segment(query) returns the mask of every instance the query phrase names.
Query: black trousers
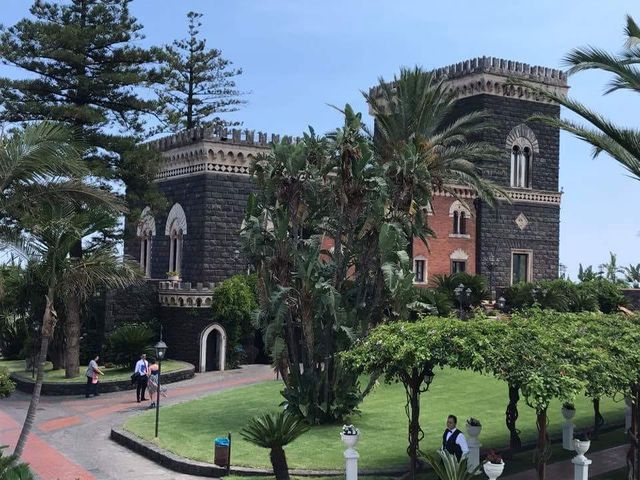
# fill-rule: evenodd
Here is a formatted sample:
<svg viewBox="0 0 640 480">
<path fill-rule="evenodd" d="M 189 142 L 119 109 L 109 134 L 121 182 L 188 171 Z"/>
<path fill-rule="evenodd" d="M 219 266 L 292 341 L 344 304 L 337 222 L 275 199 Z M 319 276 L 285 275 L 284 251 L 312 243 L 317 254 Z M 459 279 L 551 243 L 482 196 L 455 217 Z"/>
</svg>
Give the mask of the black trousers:
<svg viewBox="0 0 640 480">
<path fill-rule="evenodd" d="M 138 378 L 137 384 L 136 395 L 138 401 L 143 400 L 141 399 L 145 398 L 145 394 L 147 386 L 148 378 L 146 375 L 143 375 Z"/>
<path fill-rule="evenodd" d="M 87 381 L 85 391 L 85 395 L 87 399 L 91 395 L 89 394 L 98 395 L 98 383 L 93 383 L 91 377 L 87 377 Z"/>
</svg>

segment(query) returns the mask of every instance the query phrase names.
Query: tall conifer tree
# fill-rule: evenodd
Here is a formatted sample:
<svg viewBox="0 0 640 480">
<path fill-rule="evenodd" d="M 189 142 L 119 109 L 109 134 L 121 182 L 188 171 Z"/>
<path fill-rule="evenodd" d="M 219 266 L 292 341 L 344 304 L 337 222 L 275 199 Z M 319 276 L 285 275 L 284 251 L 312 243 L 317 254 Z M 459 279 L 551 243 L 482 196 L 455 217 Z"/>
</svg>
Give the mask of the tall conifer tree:
<svg viewBox="0 0 640 480">
<path fill-rule="evenodd" d="M 159 95 L 167 128 L 176 131 L 201 126 L 233 125 L 238 124 L 222 120 L 217 114 L 235 111 L 245 102 L 242 98 L 242 93 L 237 89 L 234 78 L 242 74 L 242 69 L 234 68 L 232 62 L 222 57 L 222 52 L 217 49 L 207 49 L 206 40 L 200 37 L 202 13 L 188 12 L 188 38 L 174 41 L 171 45 L 166 45 L 163 50 L 155 49 L 163 61 L 161 71 L 163 82 Z"/>
</svg>

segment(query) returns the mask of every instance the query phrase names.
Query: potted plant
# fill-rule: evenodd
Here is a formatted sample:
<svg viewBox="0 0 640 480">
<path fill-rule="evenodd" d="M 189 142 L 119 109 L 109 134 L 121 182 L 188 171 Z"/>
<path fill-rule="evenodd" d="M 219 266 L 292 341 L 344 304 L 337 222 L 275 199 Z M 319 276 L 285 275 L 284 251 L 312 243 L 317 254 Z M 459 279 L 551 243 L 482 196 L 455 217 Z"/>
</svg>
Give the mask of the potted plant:
<svg viewBox="0 0 640 480">
<path fill-rule="evenodd" d="M 342 430 L 340 435 L 343 442 L 348 448 L 352 448 L 358 443 L 359 439 L 359 435 L 360 433 L 358 429 L 352 425 L 343 425 Z"/>
<path fill-rule="evenodd" d="M 470 437 L 478 437 L 481 432 L 482 428 L 482 426 L 481 422 L 477 419 L 473 417 L 471 417 L 467 420 L 466 424 L 467 432 L 468 433 Z"/>
<path fill-rule="evenodd" d="M 180 273 L 176 271 L 169 271 L 168 270 L 167 275 L 168 280 L 173 281 L 179 281 L 180 279 Z"/>
<path fill-rule="evenodd" d="M 490 480 L 494 480 L 498 478 L 503 472 L 505 464 L 502 458 L 498 453 L 492 450 L 487 454 L 485 461 L 483 465 L 484 472 L 488 476 Z"/>
<path fill-rule="evenodd" d="M 584 454 L 587 452 L 590 447 L 590 430 L 584 430 L 583 432 L 577 435 L 574 440 L 574 448 L 578 456 L 584 458 Z"/>
<path fill-rule="evenodd" d="M 571 402 L 564 402 L 562 405 L 561 412 L 565 420 L 569 420 L 573 418 L 575 415 L 575 405 Z"/>
</svg>

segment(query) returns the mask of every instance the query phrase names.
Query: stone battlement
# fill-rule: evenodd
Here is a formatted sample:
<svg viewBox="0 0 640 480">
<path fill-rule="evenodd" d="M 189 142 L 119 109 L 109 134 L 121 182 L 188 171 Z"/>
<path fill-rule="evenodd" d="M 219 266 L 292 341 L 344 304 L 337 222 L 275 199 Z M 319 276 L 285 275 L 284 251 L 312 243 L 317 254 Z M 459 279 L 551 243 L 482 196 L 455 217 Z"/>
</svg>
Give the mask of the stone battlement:
<svg viewBox="0 0 640 480">
<path fill-rule="evenodd" d="M 299 137 L 283 136 L 276 134 L 269 134 L 262 132 L 257 132 L 257 136 L 255 130 L 248 130 L 206 127 L 197 127 L 148 142 L 148 145 L 152 146 L 161 151 L 166 151 L 174 149 L 178 147 L 189 145 L 202 141 L 208 141 L 222 143 L 226 143 L 232 145 L 260 147 L 269 147 L 270 143 L 278 143 L 281 139 L 285 143 L 297 143 L 300 139 Z"/>
<path fill-rule="evenodd" d="M 490 73 L 496 75 L 507 77 L 516 77 L 531 81 L 557 86 L 567 86 L 567 75 L 564 71 L 541 66 L 532 66 L 525 63 L 493 57 L 488 57 L 484 56 L 463 61 L 433 70 L 433 73 L 439 78 L 445 77 L 451 79 L 459 78 L 480 73 Z"/>
</svg>

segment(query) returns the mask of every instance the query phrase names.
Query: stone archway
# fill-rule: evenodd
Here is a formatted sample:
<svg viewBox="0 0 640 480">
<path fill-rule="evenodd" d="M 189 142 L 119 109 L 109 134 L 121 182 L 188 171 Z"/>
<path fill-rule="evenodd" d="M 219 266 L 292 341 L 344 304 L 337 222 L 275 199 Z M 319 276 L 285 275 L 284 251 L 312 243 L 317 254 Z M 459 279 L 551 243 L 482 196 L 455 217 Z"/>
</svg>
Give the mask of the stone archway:
<svg viewBox="0 0 640 480">
<path fill-rule="evenodd" d="M 200 339 L 199 372 L 206 372 L 208 364 L 207 359 L 209 358 L 209 370 L 225 371 L 225 366 L 227 343 L 227 337 L 224 329 L 219 323 L 213 323 L 205 328 L 201 334 Z M 211 368 L 211 352 L 207 351 L 214 347 L 217 355 L 217 368 Z M 213 338 L 208 338 L 213 334 L 216 340 L 212 342 Z"/>
</svg>

